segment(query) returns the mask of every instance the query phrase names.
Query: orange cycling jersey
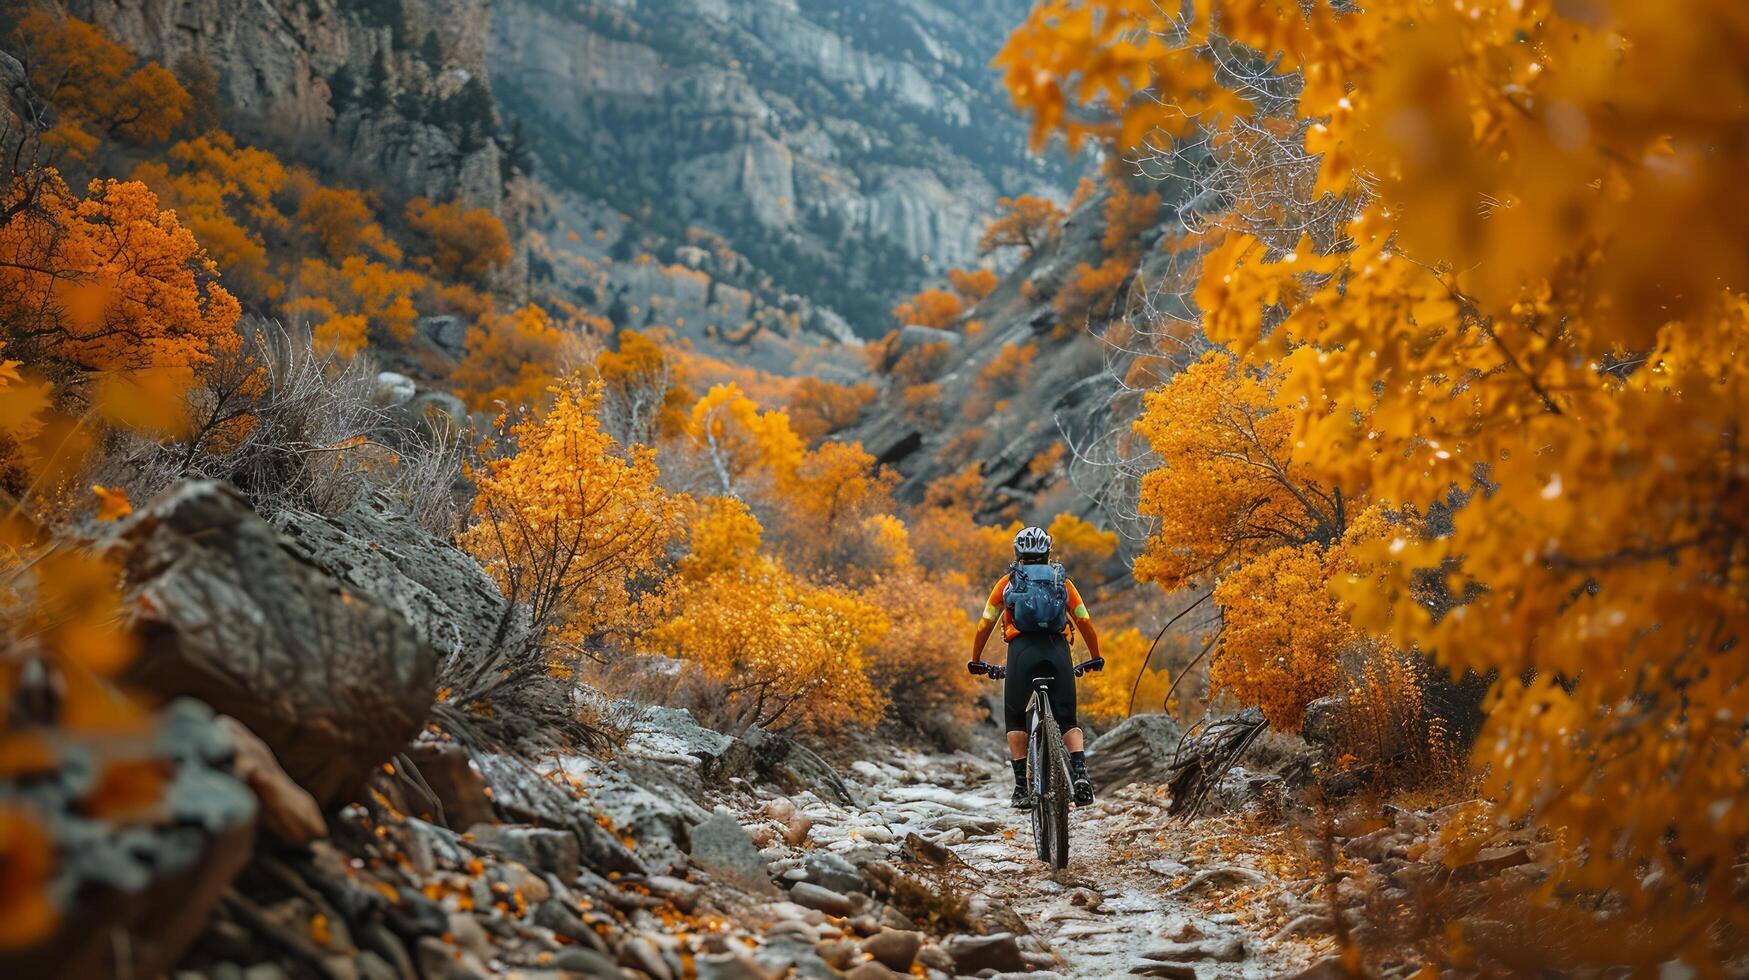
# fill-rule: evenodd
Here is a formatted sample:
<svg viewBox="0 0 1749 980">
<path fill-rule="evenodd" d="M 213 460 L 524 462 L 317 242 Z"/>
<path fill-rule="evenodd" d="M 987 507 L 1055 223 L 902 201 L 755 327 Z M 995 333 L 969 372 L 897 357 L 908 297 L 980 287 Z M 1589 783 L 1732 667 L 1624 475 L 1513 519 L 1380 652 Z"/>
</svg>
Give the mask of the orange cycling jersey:
<svg viewBox="0 0 1749 980">
<path fill-rule="evenodd" d="M 1004 593 L 1009 581 L 1009 575 L 1004 575 L 996 583 L 988 599 L 982 615 L 983 622 L 993 622 L 999 614 L 1003 617 L 1004 639 L 1011 642 L 1022 633 L 1014 624 L 1012 613 L 1006 606 Z M 1091 616 L 1073 582 L 1065 578 L 1067 601 L 1070 617 L 1064 628 L 1064 634 L 1072 639 L 1073 624 L 1076 619 L 1091 623 Z"/>
</svg>

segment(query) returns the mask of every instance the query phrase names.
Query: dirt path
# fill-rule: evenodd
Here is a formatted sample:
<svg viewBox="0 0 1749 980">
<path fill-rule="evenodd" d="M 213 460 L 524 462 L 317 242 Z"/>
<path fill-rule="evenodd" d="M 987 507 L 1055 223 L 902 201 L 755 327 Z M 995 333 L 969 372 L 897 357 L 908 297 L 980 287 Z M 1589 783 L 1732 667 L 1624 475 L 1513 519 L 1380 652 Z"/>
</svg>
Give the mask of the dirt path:
<svg viewBox="0 0 1749 980">
<path fill-rule="evenodd" d="M 1029 816 L 1007 807 L 1008 774 L 993 761 L 962 755 L 899 754 L 889 763 L 858 762 L 849 775 L 864 801 L 861 808 L 809 805 L 812 846 L 840 851 L 901 841 L 911 833 L 949 848 L 971 868 L 985 901 L 1013 908 L 1035 937 L 1022 941 L 1040 967 L 1053 966 L 1030 976 L 1099 977 L 1134 975 L 1211 978 L 1253 978 L 1292 975 L 1320 958 L 1320 944 L 1294 938 L 1270 939 L 1292 915 L 1312 871 L 1303 861 L 1274 852 L 1290 845 L 1225 818 L 1200 821 L 1190 829 L 1168 823 L 1161 800 L 1146 787 L 1130 787 L 1072 817 L 1073 851 L 1070 869 L 1053 876 L 1033 856 Z"/>
</svg>

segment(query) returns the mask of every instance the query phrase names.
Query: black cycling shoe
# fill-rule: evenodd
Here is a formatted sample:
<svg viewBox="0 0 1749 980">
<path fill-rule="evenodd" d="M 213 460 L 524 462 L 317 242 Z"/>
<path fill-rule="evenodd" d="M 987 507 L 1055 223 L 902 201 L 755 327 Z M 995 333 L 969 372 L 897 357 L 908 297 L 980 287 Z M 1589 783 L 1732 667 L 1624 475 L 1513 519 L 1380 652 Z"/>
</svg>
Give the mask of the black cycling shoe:
<svg viewBox="0 0 1749 980">
<path fill-rule="evenodd" d="M 1014 789 L 1011 799 L 1011 806 L 1016 809 L 1029 809 L 1032 805 L 1032 797 L 1029 791 L 1025 787 L 1017 785 Z"/>
<path fill-rule="evenodd" d="M 1082 807 L 1091 805 L 1094 801 L 1094 789 L 1090 779 L 1083 774 L 1075 778 L 1073 784 L 1073 799 L 1076 806 Z"/>
</svg>

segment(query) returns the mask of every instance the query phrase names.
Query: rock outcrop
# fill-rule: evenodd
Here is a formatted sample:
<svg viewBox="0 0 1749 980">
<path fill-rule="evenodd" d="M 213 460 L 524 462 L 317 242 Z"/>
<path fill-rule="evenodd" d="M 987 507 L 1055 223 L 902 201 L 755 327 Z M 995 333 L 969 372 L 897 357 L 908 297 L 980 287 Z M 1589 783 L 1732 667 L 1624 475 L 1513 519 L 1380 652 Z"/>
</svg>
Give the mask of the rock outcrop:
<svg viewBox="0 0 1749 980">
<path fill-rule="evenodd" d="M 488 0 L 212 0 L 74 0 L 66 5 L 71 14 L 95 22 L 141 55 L 183 72 L 192 64 L 210 68 L 231 127 L 287 157 L 314 163 L 409 197 L 459 198 L 470 206 L 499 209 L 505 197 L 497 123 L 487 81 Z"/>
<path fill-rule="evenodd" d="M 291 777 L 325 805 L 337 801 L 371 770 L 403 749 L 424 723 L 435 696 L 436 655 L 427 639 L 390 605 L 320 569 L 225 486 L 210 482 L 179 485 L 142 509 L 124 533 L 128 598 L 143 647 L 130 673 L 134 682 L 158 695 L 195 697 L 234 717 L 262 737 Z"/>
<path fill-rule="evenodd" d="M 46 891 L 60 925 L 49 939 L 29 949 L 0 951 L 0 976 L 74 980 L 164 976 L 198 936 L 221 897 L 250 855 L 258 805 L 250 792 L 232 773 L 234 744 L 206 706 L 184 699 L 164 708 L 141 735 L 122 745 L 115 740 L 52 736 L 49 750 L 57 762 L 54 771 L 7 783 L 4 800 L 32 814 L 47 839 L 52 870 Z M 9 837 L 8 847 L 29 849 L 29 841 Z M 18 851 L 9 851 L 10 867 L 22 868 Z M 20 878 L 24 889 L 44 887 Z M 15 905 L 12 916 L 29 914 Z"/>
<path fill-rule="evenodd" d="M 700 253 L 720 285 L 752 291 L 757 305 L 797 314 L 803 329 L 832 332 L 845 320 L 867 336 L 885 329 L 892 301 L 949 267 L 975 264 L 977 240 L 998 195 L 1025 192 L 1065 193 L 1072 181 L 1063 162 L 1028 158 L 1023 126 L 987 63 L 1028 6 L 1021 0 L 875 0 L 853 4 L 808 0 L 670 0 L 641 4 L 499 0 L 493 18 L 491 69 L 506 114 L 522 121 L 548 181 L 574 199 L 548 213 L 548 239 L 563 257 L 622 263 L 642 252 L 682 266 L 687 249 Z M 702 337 L 713 310 L 688 312 L 686 332 Z M 616 292 L 631 282 L 616 273 L 606 285 Z"/>
</svg>

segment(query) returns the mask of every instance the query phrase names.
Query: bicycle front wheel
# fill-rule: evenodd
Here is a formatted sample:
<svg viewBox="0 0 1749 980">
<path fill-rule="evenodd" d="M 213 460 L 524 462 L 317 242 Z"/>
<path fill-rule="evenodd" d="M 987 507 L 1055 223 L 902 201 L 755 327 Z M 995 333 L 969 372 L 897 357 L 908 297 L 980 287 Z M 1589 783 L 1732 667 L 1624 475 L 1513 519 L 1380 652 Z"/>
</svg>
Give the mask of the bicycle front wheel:
<svg viewBox="0 0 1749 980">
<path fill-rule="evenodd" d="M 1064 746 L 1059 726 L 1046 703 L 1039 706 L 1039 719 L 1033 730 L 1032 762 L 1034 802 L 1033 822 L 1039 858 L 1057 871 L 1067 867 L 1069 850 L 1068 803 L 1072 792 Z"/>
</svg>

